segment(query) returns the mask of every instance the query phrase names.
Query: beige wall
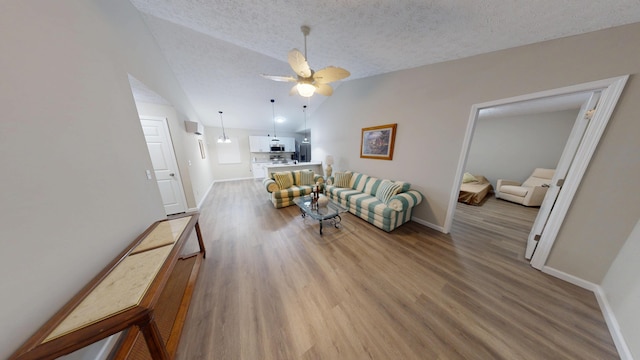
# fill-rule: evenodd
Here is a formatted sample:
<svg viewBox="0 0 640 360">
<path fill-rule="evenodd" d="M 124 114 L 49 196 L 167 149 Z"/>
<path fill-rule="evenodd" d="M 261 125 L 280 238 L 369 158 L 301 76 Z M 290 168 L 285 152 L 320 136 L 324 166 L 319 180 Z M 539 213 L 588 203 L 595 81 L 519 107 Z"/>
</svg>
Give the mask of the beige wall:
<svg viewBox="0 0 640 360">
<path fill-rule="evenodd" d="M 522 182 L 529 177 L 535 168 L 552 168 L 556 167 L 577 117 L 579 109 L 511 116 L 489 117 L 483 117 L 477 120 L 467 159 L 465 170 L 473 174 L 483 175 L 495 186 L 498 179 L 509 179 Z"/>
<path fill-rule="evenodd" d="M 640 328 L 638 325 L 640 317 L 640 281 L 638 281 L 638 274 L 640 274 L 640 261 L 638 261 L 638 254 L 640 254 L 640 221 L 638 221 L 624 245 L 616 257 L 611 267 L 603 280 L 602 287 L 617 318 L 631 353 L 635 359 L 640 358 Z"/>
<path fill-rule="evenodd" d="M 149 85 L 189 118 L 197 118 L 138 13 L 128 1 L 71 0 L 51 1 L 0 1 L 0 107 L 3 111 L 0 127 L 0 167 L 2 171 L 0 194 L 0 285 L 0 358 L 5 359 L 56 311 L 150 224 L 165 216 L 156 183 L 146 179 L 145 170 L 152 168 L 128 81 L 128 73 Z"/>
<path fill-rule="evenodd" d="M 627 74 L 636 74 L 640 69 L 640 55 L 637 45 L 640 40 L 640 23 L 571 37 L 373 77 L 345 82 L 313 115 L 323 126 L 313 126 L 315 159 L 330 151 L 336 158 L 335 170 L 351 169 L 381 177 L 390 177 L 409 181 L 427 197 L 416 209 L 413 216 L 437 227 L 444 225 L 471 106 L 475 104 Z M 640 124 L 637 120 L 637 100 L 640 96 L 640 85 L 632 75 L 603 137 L 558 237 L 547 265 L 592 282 L 600 283 L 615 256 L 640 215 L 640 203 L 636 189 L 640 168 L 639 160 L 640 144 L 637 140 Z M 388 123 L 398 123 L 394 161 L 359 159 L 361 128 Z"/>
</svg>

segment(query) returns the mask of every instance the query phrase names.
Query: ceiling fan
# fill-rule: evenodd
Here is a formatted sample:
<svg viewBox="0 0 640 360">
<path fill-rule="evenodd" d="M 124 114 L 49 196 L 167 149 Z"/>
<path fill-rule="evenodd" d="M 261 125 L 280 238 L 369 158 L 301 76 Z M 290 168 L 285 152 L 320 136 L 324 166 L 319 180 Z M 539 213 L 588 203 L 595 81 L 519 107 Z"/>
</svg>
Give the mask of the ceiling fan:
<svg viewBox="0 0 640 360">
<path fill-rule="evenodd" d="M 342 68 L 333 66 L 329 66 L 317 71 L 312 70 L 307 61 L 307 50 L 306 39 L 310 31 L 310 26 L 302 25 L 301 30 L 304 36 L 305 46 L 304 55 L 297 49 L 292 49 L 288 54 L 288 62 L 295 73 L 297 77 L 291 76 L 278 76 L 262 74 L 263 77 L 276 81 L 287 82 L 294 82 L 297 84 L 290 90 L 290 95 L 297 93 L 304 97 L 310 97 L 315 93 L 327 96 L 332 95 L 333 89 L 328 83 L 343 79 L 350 76 L 350 72 Z"/>
</svg>

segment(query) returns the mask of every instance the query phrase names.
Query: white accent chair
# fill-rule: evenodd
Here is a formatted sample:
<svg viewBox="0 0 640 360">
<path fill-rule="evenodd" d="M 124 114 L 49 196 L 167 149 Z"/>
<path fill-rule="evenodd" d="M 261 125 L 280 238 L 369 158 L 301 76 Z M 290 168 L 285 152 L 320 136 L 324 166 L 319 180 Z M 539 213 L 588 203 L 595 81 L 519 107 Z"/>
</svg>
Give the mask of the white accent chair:
<svg viewBox="0 0 640 360">
<path fill-rule="evenodd" d="M 522 183 L 510 180 L 498 179 L 495 194 L 496 198 L 498 198 L 513 202 L 526 206 L 540 206 L 542 203 L 555 172 L 555 169 L 536 168 L 528 179 Z"/>
</svg>

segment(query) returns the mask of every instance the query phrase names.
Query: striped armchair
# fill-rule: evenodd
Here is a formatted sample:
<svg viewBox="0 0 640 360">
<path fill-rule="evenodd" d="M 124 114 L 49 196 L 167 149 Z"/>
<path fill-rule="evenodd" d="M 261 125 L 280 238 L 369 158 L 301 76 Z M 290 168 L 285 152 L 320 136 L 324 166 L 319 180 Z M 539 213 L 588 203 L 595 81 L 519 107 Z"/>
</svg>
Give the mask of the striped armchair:
<svg viewBox="0 0 640 360">
<path fill-rule="evenodd" d="M 286 171 L 273 173 L 268 177 L 263 180 L 263 184 L 270 195 L 274 207 L 281 208 L 289 206 L 294 204 L 293 200 L 297 197 L 311 194 L 313 185 L 317 183 L 324 184 L 324 179 L 322 175 L 314 174 L 312 170 L 296 170 L 294 171 Z"/>
<path fill-rule="evenodd" d="M 412 209 L 423 200 L 423 195 L 416 190 L 410 189 L 410 184 L 406 182 L 374 178 L 367 175 L 354 172 L 337 173 L 328 179 L 325 192 L 328 197 L 349 209 L 349 212 L 388 232 L 411 220 Z"/>
</svg>

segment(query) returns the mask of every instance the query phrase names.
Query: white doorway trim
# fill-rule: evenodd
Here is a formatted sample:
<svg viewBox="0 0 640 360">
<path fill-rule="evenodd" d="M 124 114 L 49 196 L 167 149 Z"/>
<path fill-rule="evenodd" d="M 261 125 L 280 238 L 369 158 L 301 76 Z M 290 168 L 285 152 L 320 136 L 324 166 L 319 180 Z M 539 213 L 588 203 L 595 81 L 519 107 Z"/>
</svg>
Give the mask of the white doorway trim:
<svg viewBox="0 0 640 360">
<path fill-rule="evenodd" d="M 541 269 L 545 264 L 558 232 L 592 156 L 629 76 L 623 76 L 606 79 L 555 89 L 508 98 L 472 105 L 469 119 L 458 163 L 456 174 L 451 192 L 449 205 L 444 226 L 445 233 L 449 233 L 452 225 L 463 173 L 467 160 L 473 134 L 480 110 L 508 104 L 557 96 L 592 91 L 603 91 L 596 111 L 593 115 L 591 123 L 579 148 L 563 187 L 549 218 L 546 230 L 541 237 L 538 243 L 537 249 L 532 258 L 531 264 L 534 268 Z"/>
</svg>

